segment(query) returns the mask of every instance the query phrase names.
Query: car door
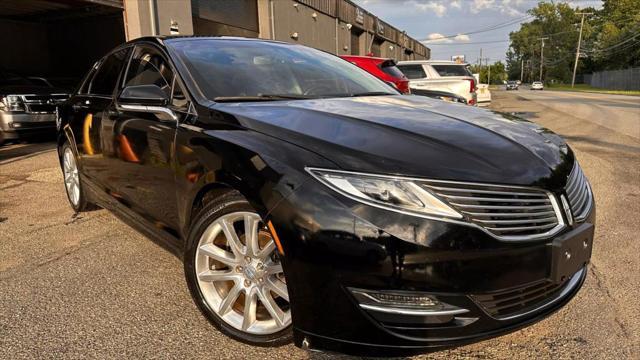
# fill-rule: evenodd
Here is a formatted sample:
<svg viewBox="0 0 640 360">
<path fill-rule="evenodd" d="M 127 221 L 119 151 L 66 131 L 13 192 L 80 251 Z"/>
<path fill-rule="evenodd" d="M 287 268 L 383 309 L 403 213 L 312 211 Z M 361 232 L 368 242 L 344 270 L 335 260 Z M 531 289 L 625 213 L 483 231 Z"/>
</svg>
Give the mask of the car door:
<svg viewBox="0 0 640 360">
<path fill-rule="evenodd" d="M 175 234 L 178 226 L 175 184 L 175 166 L 174 159 L 175 135 L 181 113 L 177 111 L 187 105 L 177 96 L 173 97 L 174 73 L 167 59 L 159 49 L 150 45 L 136 45 L 122 82 L 120 91 L 129 86 L 158 85 L 171 101 L 166 107 L 168 113 L 160 113 L 118 105 L 118 97 L 110 107 L 109 115 L 104 118 L 103 137 L 109 138 L 109 142 L 114 144 L 115 162 L 111 170 L 111 181 L 116 198 L 159 228 Z"/>
<path fill-rule="evenodd" d="M 104 187 L 108 186 L 108 173 L 109 163 L 107 159 L 109 155 L 110 144 L 105 144 L 101 137 L 102 121 L 106 110 L 112 102 L 114 91 L 130 50 L 130 46 L 116 50 L 96 64 L 85 80 L 77 94 L 70 99 L 70 104 L 74 119 L 70 122 L 80 161 L 83 175 L 93 183 Z"/>
</svg>

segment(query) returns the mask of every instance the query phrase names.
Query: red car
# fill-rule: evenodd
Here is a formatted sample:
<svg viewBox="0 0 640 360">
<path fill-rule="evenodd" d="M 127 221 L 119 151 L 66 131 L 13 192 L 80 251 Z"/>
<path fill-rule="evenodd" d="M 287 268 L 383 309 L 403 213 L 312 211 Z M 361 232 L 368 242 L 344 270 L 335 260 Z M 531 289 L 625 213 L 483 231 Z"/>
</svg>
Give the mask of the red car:
<svg viewBox="0 0 640 360">
<path fill-rule="evenodd" d="M 378 58 L 379 57 L 358 56 L 344 55 L 340 57 L 354 64 L 380 79 L 386 82 L 393 84 L 402 94 L 410 94 L 409 80 L 396 66 L 394 59 Z"/>
</svg>

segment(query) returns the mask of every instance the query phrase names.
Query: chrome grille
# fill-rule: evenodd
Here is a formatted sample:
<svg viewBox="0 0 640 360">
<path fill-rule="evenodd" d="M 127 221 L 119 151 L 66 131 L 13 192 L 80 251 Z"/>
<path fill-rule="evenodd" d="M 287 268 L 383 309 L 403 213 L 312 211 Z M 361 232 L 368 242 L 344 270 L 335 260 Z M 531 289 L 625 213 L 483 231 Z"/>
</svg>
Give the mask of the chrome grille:
<svg viewBox="0 0 640 360">
<path fill-rule="evenodd" d="M 424 186 L 444 200 L 462 214 L 468 221 L 473 223 L 499 238 L 507 240 L 528 240 L 546 237 L 560 230 L 563 225 L 555 198 L 549 193 L 542 190 L 530 188 L 468 183 L 427 181 Z"/>
<path fill-rule="evenodd" d="M 593 198 L 590 187 L 586 178 L 578 163 L 576 161 L 572 170 L 568 178 L 565 191 L 575 220 L 579 222 L 585 219 L 591 209 Z"/>
<path fill-rule="evenodd" d="M 39 113 L 55 113 L 56 105 L 61 103 L 69 97 L 67 94 L 57 94 L 37 95 L 34 94 L 30 95 L 23 95 L 21 96 L 27 112 L 36 114 Z"/>
</svg>

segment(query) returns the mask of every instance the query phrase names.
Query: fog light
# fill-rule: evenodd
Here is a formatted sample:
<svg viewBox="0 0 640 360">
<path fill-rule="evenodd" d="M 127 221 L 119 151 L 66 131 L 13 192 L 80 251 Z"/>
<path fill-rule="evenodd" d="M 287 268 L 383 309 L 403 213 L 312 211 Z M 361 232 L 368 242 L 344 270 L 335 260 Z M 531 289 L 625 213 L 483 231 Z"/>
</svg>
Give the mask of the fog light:
<svg viewBox="0 0 640 360">
<path fill-rule="evenodd" d="M 20 128 L 21 126 L 21 124 L 19 123 L 12 123 L 9 125 L 13 128 Z"/>
<path fill-rule="evenodd" d="M 435 300 L 427 296 L 394 294 L 390 293 L 369 292 L 363 294 L 367 295 L 381 303 L 392 305 L 408 306 L 429 307 L 437 306 L 438 302 Z"/>
<path fill-rule="evenodd" d="M 445 316 L 450 317 L 468 312 L 469 310 L 457 307 L 440 301 L 434 297 L 423 293 L 404 291 L 370 290 L 352 288 L 348 288 L 358 302 L 360 307 L 366 310 L 383 313 L 413 316 L 435 316 L 440 317 Z"/>
</svg>

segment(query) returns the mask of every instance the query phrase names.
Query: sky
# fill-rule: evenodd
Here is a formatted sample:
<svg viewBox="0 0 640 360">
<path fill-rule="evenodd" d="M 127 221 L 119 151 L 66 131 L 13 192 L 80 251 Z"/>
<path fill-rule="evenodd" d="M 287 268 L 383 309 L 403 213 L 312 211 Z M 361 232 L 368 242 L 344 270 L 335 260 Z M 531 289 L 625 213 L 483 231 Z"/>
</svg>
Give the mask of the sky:
<svg viewBox="0 0 640 360">
<path fill-rule="evenodd" d="M 482 58 L 489 58 L 489 62 L 504 61 L 509 44 L 509 33 L 519 29 L 520 23 L 529 21 L 526 11 L 537 6 L 538 0 L 354 0 L 355 3 L 397 28 L 405 31 L 415 39 L 424 40 L 424 44 L 431 49 L 431 58 L 437 60 L 450 60 L 452 55 L 464 55 L 468 63 L 477 63 L 482 47 Z M 566 2 L 572 6 L 601 8 L 601 0 L 556 0 L 556 2 Z M 467 33 L 495 27 L 494 30 L 468 34 Z"/>
</svg>

